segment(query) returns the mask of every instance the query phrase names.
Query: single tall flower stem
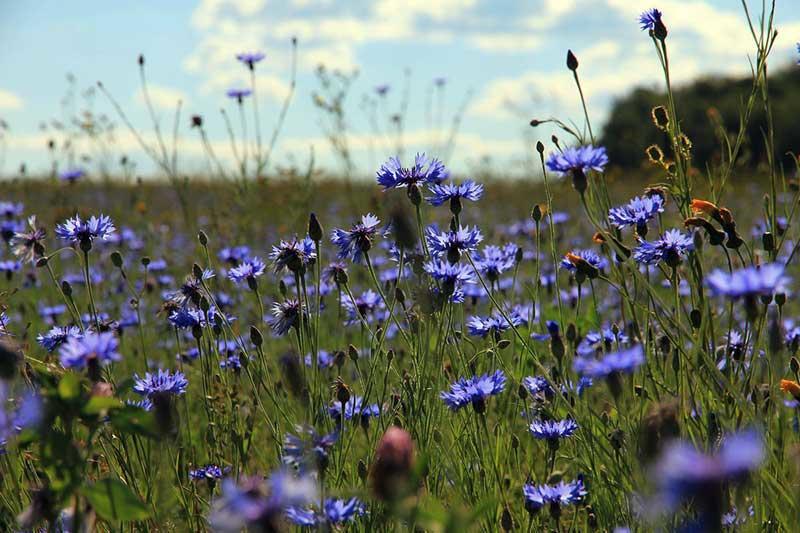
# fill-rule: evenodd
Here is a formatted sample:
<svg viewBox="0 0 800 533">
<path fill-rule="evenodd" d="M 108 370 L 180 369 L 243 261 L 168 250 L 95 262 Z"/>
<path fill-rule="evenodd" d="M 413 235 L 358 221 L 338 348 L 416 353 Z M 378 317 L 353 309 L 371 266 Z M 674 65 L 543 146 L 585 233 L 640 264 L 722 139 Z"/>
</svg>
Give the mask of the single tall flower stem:
<svg viewBox="0 0 800 533">
<path fill-rule="evenodd" d="M 91 311 L 97 332 L 100 330 L 98 314 L 94 300 L 90 276 L 89 255 L 88 251 L 83 251 L 84 261 L 84 275 Z"/>
</svg>

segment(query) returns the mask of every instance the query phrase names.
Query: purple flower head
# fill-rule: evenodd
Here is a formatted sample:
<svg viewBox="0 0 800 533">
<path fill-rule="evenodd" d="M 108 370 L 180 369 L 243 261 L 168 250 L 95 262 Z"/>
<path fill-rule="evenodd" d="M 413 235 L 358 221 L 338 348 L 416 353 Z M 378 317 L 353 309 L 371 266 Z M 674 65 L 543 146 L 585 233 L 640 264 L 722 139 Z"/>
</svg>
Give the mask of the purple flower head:
<svg viewBox="0 0 800 533">
<path fill-rule="evenodd" d="M 255 64 L 259 62 L 265 58 L 265 54 L 260 52 L 243 52 L 236 55 L 236 59 L 246 65 L 247 65 L 250 70 L 254 69 Z"/>
<path fill-rule="evenodd" d="M 347 298 L 342 300 L 342 305 L 347 313 L 347 325 L 360 323 L 359 316 L 364 318 L 368 323 L 372 323 L 383 318 L 383 313 L 385 310 L 385 306 L 380 295 L 371 289 L 368 289 L 353 299 Z"/>
<path fill-rule="evenodd" d="M 591 145 L 576 147 L 569 147 L 558 153 L 552 153 L 549 157 L 546 164 L 548 169 L 558 173 L 563 176 L 575 171 L 579 171 L 586 172 L 590 170 L 602 172 L 608 163 L 608 158 L 605 147 L 595 147 Z"/>
<path fill-rule="evenodd" d="M 600 379 L 608 377 L 613 374 L 628 373 L 633 373 L 637 367 L 645 362 L 644 350 L 640 344 L 625 350 L 607 354 L 599 359 L 584 357 L 576 357 L 573 362 L 573 370 L 580 375 L 595 379 Z"/>
<path fill-rule="evenodd" d="M 228 272 L 228 278 L 238 284 L 244 282 L 250 283 L 264 273 L 266 266 L 264 262 L 259 257 L 252 257 L 245 260 L 235 267 L 231 268 Z"/>
<path fill-rule="evenodd" d="M 75 167 L 77 168 L 69 168 L 59 173 L 59 177 L 63 182 L 73 183 L 77 181 L 85 175 L 85 171 L 83 169 Z"/>
<path fill-rule="evenodd" d="M 517 249 L 516 245 L 510 244 L 502 248 L 498 246 L 490 245 L 484 246 L 482 250 L 473 254 L 473 260 L 477 269 L 491 281 L 495 281 L 499 278 L 501 274 L 514 268 L 516 261 L 516 255 Z"/>
<path fill-rule="evenodd" d="M 615 344 L 622 345 L 626 345 L 629 341 L 629 337 L 622 332 L 618 330 L 610 328 L 605 328 L 601 331 L 591 331 L 587 333 L 581 341 L 576 349 L 576 353 L 582 357 L 593 356 L 599 352 L 604 351 L 610 351 Z"/>
<path fill-rule="evenodd" d="M 523 485 L 523 494 L 525 501 L 525 506 L 528 511 L 532 513 L 541 510 L 546 504 L 558 510 L 560 507 L 580 503 L 587 494 L 582 478 L 580 477 L 574 481 L 570 482 L 562 481 L 554 485 L 542 484 L 540 485 L 528 484 Z"/>
<path fill-rule="evenodd" d="M 327 464 L 329 451 L 338 440 L 338 431 L 326 435 L 318 433 L 312 426 L 304 425 L 298 425 L 295 429 L 296 435 L 287 433 L 284 439 L 282 459 L 284 464 L 303 470 L 309 468 L 322 470 Z"/>
<path fill-rule="evenodd" d="M 635 197 L 627 204 L 620 207 L 613 208 L 609 210 L 609 219 L 611 223 L 619 229 L 632 226 L 636 228 L 637 233 L 640 237 L 644 237 L 647 232 L 647 222 L 651 220 L 659 213 L 664 212 L 664 197 L 656 194 L 651 196 Z"/>
<path fill-rule="evenodd" d="M 497 313 L 489 317 L 472 316 L 467 321 L 468 330 L 470 335 L 485 338 L 491 333 L 498 334 L 512 327 L 516 327 L 525 324 L 528 318 L 521 314 L 513 311 L 506 313 L 507 320 L 501 314 Z"/>
<path fill-rule="evenodd" d="M 529 427 L 529 431 L 535 438 L 543 440 L 555 440 L 572 436 L 578 429 L 577 423 L 571 419 L 556 421 L 551 420 L 539 421 L 533 421 Z"/>
<path fill-rule="evenodd" d="M 375 93 L 382 97 L 386 95 L 389 91 L 391 87 L 387 84 L 382 84 L 374 87 L 374 89 Z"/>
<path fill-rule="evenodd" d="M 223 478 L 223 469 L 216 465 L 210 464 L 189 471 L 189 478 L 192 480 L 215 480 Z"/>
<path fill-rule="evenodd" d="M 462 252 L 471 252 L 475 251 L 478 245 L 483 239 L 482 235 L 477 227 L 470 228 L 462 226 L 456 231 L 450 231 L 443 233 L 439 233 L 434 226 L 429 226 L 426 230 L 426 237 L 431 255 L 438 258 L 446 258 L 449 262 L 453 263 L 457 262 Z"/>
<path fill-rule="evenodd" d="M 451 202 L 462 199 L 474 202 L 480 200 L 484 191 L 483 185 L 476 183 L 471 180 L 466 180 L 457 186 L 455 183 L 441 184 L 433 184 L 429 186 L 429 191 L 433 195 L 425 199 L 433 206 L 440 206 L 447 202 Z"/>
<path fill-rule="evenodd" d="M 577 266 L 569 258 L 570 255 L 575 256 L 585 261 L 598 270 L 603 271 L 608 264 L 607 260 L 595 252 L 589 249 L 584 249 L 580 250 L 573 250 L 561 260 L 560 265 L 563 268 L 573 273 L 577 271 Z"/>
<path fill-rule="evenodd" d="M 296 237 L 290 241 L 281 241 L 278 246 L 273 246 L 270 258 L 272 260 L 274 272 L 278 274 L 286 269 L 292 272 L 302 272 L 308 266 L 314 263 L 317 257 L 314 241 L 307 236 L 300 241 Z"/>
<path fill-rule="evenodd" d="M 188 385 L 188 381 L 183 373 L 179 371 L 173 373 L 169 370 L 159 369 L 157 373 L 146 372 L 143 378 L 136 374 L 134 376 L 134 382 L 133 391 L 140 395 L 151 399 L 155 396 L 166 395 L 180 395 L 184 394 Z"/>
<path fill-rule="evenodd" d="M 492 374 L 486 374 L 469 378 L 461 378 L 451 385 L 449 391 L 442 391 L 439 396 L 451 410 L 455 411 L 470 404 L 472 405 L 476 412 L 481 413 L 485 411 L 485 403 L 487 398 L 497 395 L 504 390 L 506 382 L 506 377 L 502 370 L 497 370 Z"/>
<path fill-rule="evenodd" d="M 168 317 L 170 324 L 179 329 L 189 329 L 198 326 L 205 326 L 206 322 L 205 314 L 201 310 L 185 307 L 183 307 L 176 310 L 172 311 Z"/>
<path fill-rule="evenodd" d="M 449 284 L 455 288 L 463 284 L 468 284 L 475 283 L 476 281 L 472 268 L 467 265 L 458 263 L 454 264 L 439 260 L 435 260 L 425 263 L 424 270 L 434 279 L 444 284 Z"/>
<path fill-rule="evenodd" d="M 543 395 L 546 397 L 550 397 L 554 394 L 554 390 L 549 381 L 544 376 L 530 376 L 523 378 L 522 383 L 523 386 L 528 393 L 533 396 Z"/>
<path fill-rule="evenodd" d="M 429 159 L 423 154 L 417 153 L 413 167 L 403 168 L 398 157 L 393 157 L 383 164 L 377 173 L 377 183 L 382 186 L 385 190 L 413 186 L 417 186 L 421 184 L 436 184 L 440 183 L 449 177 L 449 172 L 441 161 L 437 159 Z"/>
<path fill-rule="evenodd" d="M 353 395 L 344 405 L 344 420 L 359 420 L 363 422 L 380 415 L 381 409 L 377 403 L 371 404 L 365 404 L 363 397 Z M 342 404 L 339 402 L 333 402 L 328 409 L 328 414 L 335 420 L 341 423 L 342 413 Z"/>
<path fill-rule="evenodd" d="M 653 265 L 663 261 L 670 267 L 676 267 L 687 254 L 694 249 L 693 238 L 677 229 L 670 229 L 665 232 L 659 240 L 653 242 L 641 241 L 640 245 L 633 251 L 633 258 L 638 263 L 648 265 Z"/>
<path fill-rule="evenodd" d="M 326 499 L 324 503 L 322 512 L 312 507 L 303 508 L 294 506 L 287 508 L 286 515 L 290 522 L 301 527 L 318 527 L 325 529 L 324 525 L 337 526 L 352 522 L 358 517 L 367 513 L 364 504 L 358 499 L 354 497 L 349 499 L 331 498 Z"/>
<path fill-rule="evenodd" d="M 642 31 L 647 30 L 654 30 L 657 24 L 661 22 L 662 16 L 662 12 L 655 8 L 652 8 L 642 13 L 639 17 L 639 21 Z"/>
<path fill-rule="evenodd" d="M 227 97 L 232 99 L 236 99 L 239 104 L 242 104 L 243 99 L 251 95 L 252 91 L 249 89 L 245 89 L 231 88 L 226 93 Z"/>
<path fill-rule="evenodd" d="M 14 234 L 9 243 L 13 248 L 14 255 L 24 262 L 33 262 L 44 253 L 44 247 L 43 242 L 46 235 L 46 230 L 37 226 L 36 217 L 31 215 L 27 220 L 28 230 L 22 228 Z"/>
<path fill-rule="evenodd" d="M 24 205 L 20 202 L 16 203 L 7 201 L 0 201 L 0 216 L 5 217 L 10 219 L 16 217 L 21 216 L 24 210 Z"/>
<path fill-rule="evenodd" d="M 339 248 L 338 257 L 340 259 L 351 258 L 353 262 L 360 263 L 362 256 L 371 249 L 373 239 L 377 232 L 380 221 L 377 217 L 371 214 L 362 216 L 361 221 L 353 226 L 350 230 L 334 229 L 331 235 L 331 241 Z"/>
<path fill-rule="evenodd" d="M 296 299 L 288 299 L 281 302 L 277 302 L 272 305 L 272 317 L 270 320 L 270 325 L 271 329 L 275 335 L 281 336 L 285 334 L 293 327 L 299 327 L 300 312 L 303 313 L 304 322 L 307 320 L 307 313 L 303 305 Z"/>
<path fill-rule="evenodd" d="M 57 348 L 68 341 L 71 338 L 80 338 L 82 335 L 79 328 L 75 326 L 71 326 L 59 327 L 57 326 L 50 329 L 47 333 L 37 335 L 37 342 L 49 352 L 53 352 Z"/>
<path fill-rule="evenodd" d="M 61 345 L 59 353 L 61 363 L 64 368 L 71 369 L 84 369 L 91 363 L 103 365 L 120 360 L 121 356 L 118 351 L 118 341 L 114 334 L 110 332 L 95 333 L 89 331 L 81 337 L 69 337 L 66 342 Z"/>
<path fill-rule="evenodd" d="M 246 259 L 250 254 L 250 247 L 243 245 L 239 246 L 229 247 L 224 248 L 218 252 L 218 258 L 224 262 L 235 266 Z"/>
<path fill-rule="evenodd" d="M 84 222 L 79 215 L 68 219 L 57 226 L 55 231 L 57 236 L 64 240 L 84 246 L 89 245 L 96 239 L 104 240 L 108 240 L 115 231 L 115 227 L 109 216 L 101 215 L 98 217 L 92 216 Z"/>
<path fill-rule="evenodd" d="M 717 269 L 712 272 L 706 277 L 706 281 L 714 296 L 725 296 L 732 299 L 737 299 L 743 297 L 752 297 L 764 295 L 770 295 L 774 292 L 784 290 L 789 280 L 784 274 L 784 266 L 777 263 L 762 264 L 759 268 L 747 267 L 730 273 Z"/>
</svg>

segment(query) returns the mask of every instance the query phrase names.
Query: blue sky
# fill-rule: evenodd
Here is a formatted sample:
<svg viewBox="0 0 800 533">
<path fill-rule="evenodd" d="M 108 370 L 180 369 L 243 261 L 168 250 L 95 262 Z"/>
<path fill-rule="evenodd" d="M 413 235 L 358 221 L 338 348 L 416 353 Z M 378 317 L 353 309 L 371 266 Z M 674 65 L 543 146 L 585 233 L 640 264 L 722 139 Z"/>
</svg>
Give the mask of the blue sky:
<svg viewBox="0 0 800 533">
<path fill-rule="evenodd" d="M 46 0 L 5 0 L 0 7 L 0 114 L 9 128 L 3 135 L 4 156 L 0 173 L 11 174 L 24 160 L 32 172 L 48 170 L 47 139 L 56 139 L 59 167 L 69 166 L 69 151 L 64 149 L 64 134 L 41 125 L 63 117 L 60 103 L 67 89 L 66 74 L 72 72 L 81 91 L 101 79 L 150 143 L 152 130 L 139 95 L 137 54 L 145 54 L 151 95 L 164 128 L 169 128 L 177 99 L 184 101 L 184 119 L 181 126 L 180 167 L 184 172 L 204 171 L 206 162 L 195 132 L 188 129 L 188 115 L 203 114 L 215 152 L 228 163 L 232 155 L 219 108 L 223 107 L 236 118 L 236 104 L 224 96 L 227 87 L 248 86 L 249 72 L 233 58 L 238 51 L 261 50 L 268 56 L 257 68 L 262 130 L 270 133 L 289 83 L 291 36 L 299 38 L 297 90 L 273 160 L 278 164 L 306 166 L 312 145 L 318 167 L 339 169 L 320 124 L 322 116 L 311 100 L 319 85 L 313 72 L 319 63 L 344 71 L 359 70 L 345 105 L 349 144 L 360 173 L 371 174 L 377 164 L 396 151 L 394 137 L 388 139 L 389 116 L 399 109 L 408 70 L 409 102 L 404 138 L 407 154 L 418 150 L 444 156 L 443 140 L 456 109 L 467 100 L 462 126 L 447 163 L 460 172 L 470 171 L 487 155 L 496 169 L 511 174 L 525 173 L 534 134 L 549 138 L 549 131 L 533 131 L 526 125 L 529 118 L 555 115 L 565 120 L 582 121 L 580 104 L 564 60 L 566 49 L 573 49 L 581 62 L 580 72 L 595 129 L 599 130 L 612 100 L 638 85 L 657 85 L 661 77 L 650 39 L 638 29 L 637 14 L 653 5 L 651 0 L 376 0 L 372 1 L 300 0 L 228 0 L 115 2 Z M 747 74 L 753 45 L 739 0 L 664 0 L 658 3 L 670 32 L 669 42 L 674 77 L 679 84 L 705 74 Z M 778 0 L 776 22 L 779 32 L 772 65 L 789 65 L 795 58 L 794 43 L 800 39 L 800 15 L 789 0 Z M 119 123 L 109 154 L 129 154 L 142 175 L 154 174 L 154 167 Z M 88 106 L 119 121 L 102 94 L 88 101 L 78 94 L 76 110 Z M 85 136 L 74 140 L 75 154 L 98 151 Z M 362 105 L 365 98 L 378 102 L 375 121 Z M 384 100 L 377 99 L 373 87 L 383 84 L 391 86 Z M 436 77 L 447 79 L 440 94 L 433 86 Z M 750 1 L 752 12 L 758 12 L 761 2 Z M 90 173 L 97 163 L 86 163 Z"/>
</svg>

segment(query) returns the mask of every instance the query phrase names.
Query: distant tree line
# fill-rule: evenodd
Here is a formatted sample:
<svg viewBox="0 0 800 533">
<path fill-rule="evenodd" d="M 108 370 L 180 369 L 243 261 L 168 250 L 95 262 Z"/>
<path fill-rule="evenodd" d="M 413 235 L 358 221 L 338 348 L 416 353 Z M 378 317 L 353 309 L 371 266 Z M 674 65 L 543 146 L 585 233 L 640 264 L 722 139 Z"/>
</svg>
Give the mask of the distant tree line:
<svg viewBox="0 0 800 533">
<path fill-rule="evenodd" d="M 677 111 L 683 131 L 691 140 L 694 165 L 701 168 L 719 162 L 721 153 L 720 131 L 725 130 L 733 143 L 738 131 L 740 115 L 751 92 L 752 80 L 748 78 L 703 78 L 675 91 Z M 646 160 L 645 149 L 652 144 L 658 144 L 666 154 L 670 153 L 666 134 L 654 126 L 650 112 L 657 105 L 667 105 L 666 94 L 650 89 L 638 88 L 614 103 L 602 135 L 602 141 L 613 164 L 625 168 L 639 168 Z M 800 153 L 800 67 L 794 66 L 769 75 L 769 96 L 773 114 L 775 142 L 774 155 L 789 175 L 795 173 L 795 166 L 787 152 Z M 754 168 L 767 161 L 767 148 L 765 137 L 767 121 L 760 95 L 753 108 L 744 143 L 736 164 Z"/>
</svg>

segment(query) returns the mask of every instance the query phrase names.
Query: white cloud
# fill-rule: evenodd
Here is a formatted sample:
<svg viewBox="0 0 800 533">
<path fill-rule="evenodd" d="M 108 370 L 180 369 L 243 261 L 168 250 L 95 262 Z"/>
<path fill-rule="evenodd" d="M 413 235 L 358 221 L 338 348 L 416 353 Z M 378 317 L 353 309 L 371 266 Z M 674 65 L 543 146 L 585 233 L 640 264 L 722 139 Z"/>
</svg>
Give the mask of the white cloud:
<svg viewBox="0 0 800 533">
<path fill-rule="evenodd" d="M 150 101 L 154 108 L 166 110 L 175 110 L 178 102 L 181 101 L 184 107 L 189 104 L 189 100 L 184 92 L 173 88 L 148 83 L 148 93 Z M 135 97 L 138 102 L 144 104 L 145 100 L 143 92 L 140 88 Z"/>
<path fill-rule="evenodd" d="M 215 25 L 219 18 L 225 11 L 229 10 L 244 17 L 250 17 L 258 13 L 265 5 L 265 0 L 201 0 L 198 6 L 193 13 L 191 19 L 192 26 L 202 29 L 207 29 Z"/>
<path fill-rule="evenodd" d="M 23 108 L 24 104 L 23 100 L 19 96 L 14 93 L 4 89 L 0 89 L 0 110 L 18 110 Z"/>
<path fill-rule="evenodd" d="M 375 15 L 377 19 L 401 19 L 412 20 L 418 17 L 427 17 L 436 21 L 441 21 L 465 14 L 477 4 L 477 0 L 406 0 L 402 2 L 395 0 L 379 0 L 375 6 Z"/>
<path fill-rule="evenodd" d="M 548 29 L 557 23 L 561 18 L 569 13 L 577 7 L 577 0 L 544 0 L 536 15 L 529 17 L 525 20 L 525 25 L 530 28 L 536 30 L 543 30 Z"/>
<path fill-rule="evenodd" d="M 539 47 L 542 41 L 539 37 L 528 34 L 500 33 L 495 33 L 491 34 L 479 34 L 470 38 L 470 43 L 477 48 L 485 51 L 501 53 L 515 53 L 528 52 Z"/>
</svg>

